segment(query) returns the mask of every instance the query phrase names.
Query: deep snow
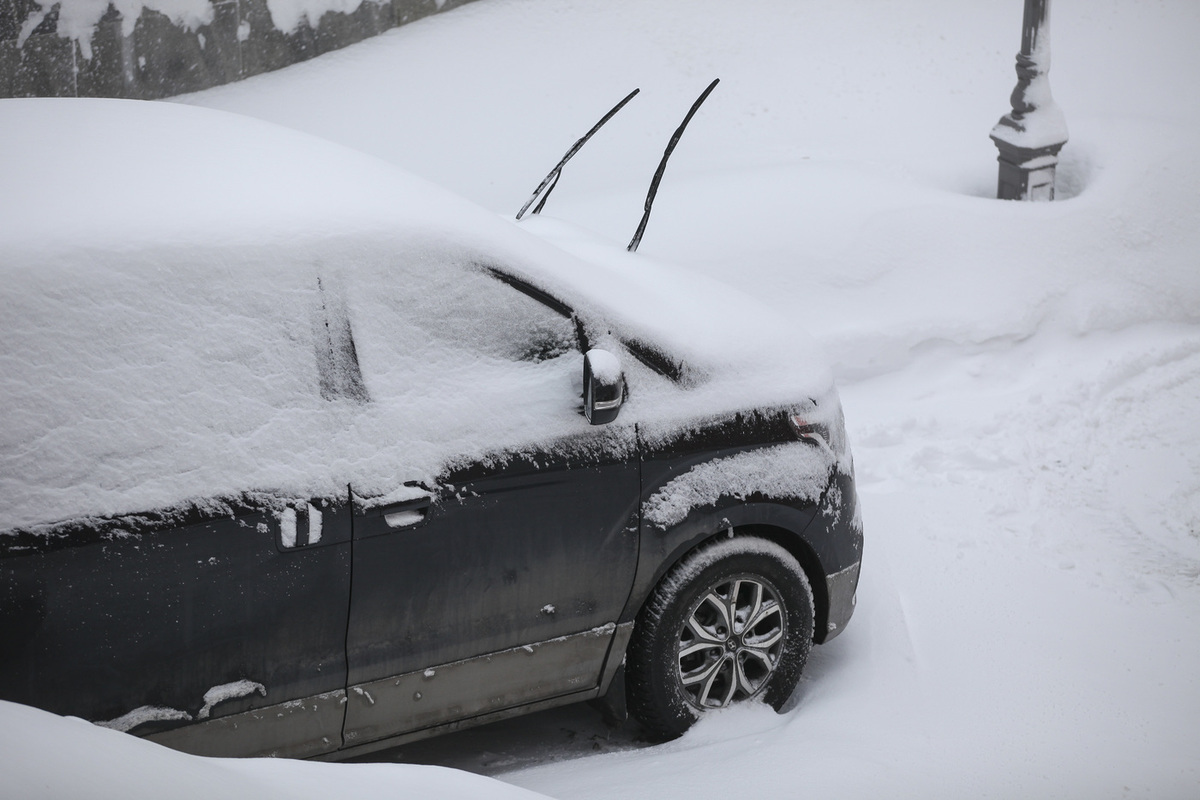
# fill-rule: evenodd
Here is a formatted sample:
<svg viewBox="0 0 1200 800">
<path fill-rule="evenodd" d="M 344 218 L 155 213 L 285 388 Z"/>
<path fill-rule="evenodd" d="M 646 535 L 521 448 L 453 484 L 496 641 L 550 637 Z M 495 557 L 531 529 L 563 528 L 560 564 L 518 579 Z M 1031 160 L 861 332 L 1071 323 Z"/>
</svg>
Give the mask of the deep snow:
<svg viewBox="0 0 1200 800">
<path fill-rule="evenodd" d="M 1200 288 L 1200 159 L 1193 141 L 1200 119 L 1200 5 L 1188 0 L 1055 0 L 1052 87 L 1071 131 L 1059 175 L 1059 202 L 1033 205 L 994 202 L 995 150 L 986 135 L 1007 107 L 1020 31 L 1020 2 L 771 0 L 750 4 L 689 0 L 485 0 L 290 69 L 184 99 L 292 125 L 386 158 L 510 216 L 566 148 L 631 87 L 644 91 L 567 166 L 546 211 L 623 243 L 633 231 L 653 166 L 687 106 L 713 76 L 723 79 L 676 150 L 640 252 L 737 284 L 804 322 L 831 355 L 841 388 L 859 479 L 866 539 L 857 613 L 842 636 L 815 650 L 791 714 L 741 708 L 706 720 L 679 742 L 558 761 L 567 739 L 546 738 L 535 765 L 516 757 L 516 771 L 457 754 L 456 761 L 560 798 L 781 794 L 844 797 L 1194 797 L 1200 794 Z M 299 782 L 307 765 L 265 767 Z M 738 317 L 715 315 L 713 328 L 737 329 Z M 5 708 L 4 733 L 26 723 Z"/>
</svg>

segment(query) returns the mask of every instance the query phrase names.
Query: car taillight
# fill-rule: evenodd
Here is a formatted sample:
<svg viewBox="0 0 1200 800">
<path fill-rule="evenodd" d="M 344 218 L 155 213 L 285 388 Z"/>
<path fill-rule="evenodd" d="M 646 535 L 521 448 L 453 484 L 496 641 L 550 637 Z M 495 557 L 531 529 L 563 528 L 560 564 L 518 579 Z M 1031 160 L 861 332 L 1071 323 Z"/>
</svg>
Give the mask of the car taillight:
<svg viewBox="0 0 1200 800">
<path fill-rule="evenodd" d="M 791 414 L 789 418 L 789 423 L 798 438 L 815 445 L 833 454 L 835 441 L 831 433 L 829 425 L 823 422 L 815 422 L 808 419 L 802 414 Z"/>
</svg>

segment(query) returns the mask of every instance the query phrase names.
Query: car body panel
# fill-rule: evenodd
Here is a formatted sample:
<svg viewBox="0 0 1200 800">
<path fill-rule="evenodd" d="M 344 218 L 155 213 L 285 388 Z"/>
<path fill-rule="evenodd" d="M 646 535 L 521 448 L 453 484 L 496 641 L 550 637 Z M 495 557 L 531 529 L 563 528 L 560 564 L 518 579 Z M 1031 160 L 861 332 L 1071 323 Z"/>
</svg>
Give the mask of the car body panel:
<svg viewBox="0 0 1200 800">
<path fill-rule="evenodd" d="M 342 743 L 341 730 L 347 703 L 345 690 L 338 690 L 245 711 L 185 725 L 160 732 L 145 734 L 145 738 L 167 747 L 195 755 L 211 757 L 243 757 L 248 755 L 299 758 L 310 758 L 337 751 Z"/>
<path fill-rule="evenodd" d="M 642 514 L 640 571 L 623 618 L 631 619 L 663 574 L 687 553 L 714 536 L 750 531 L 776 539 L 788 549 L 805 568 L 814 591 L 817 643 L 823 642 L 845 625 L 852 613 L 862 546 L 862 534 L 851 464 L 832 453 L 817 453 L 813 442 L 798 440 L 787 419 L 799 410 L 813 418 L 823 417 L 812 400 L 797 407 L 762 410 L 720 417 L 690 430 L 642 444 L 643 506 L 676 478 L 699 466 L 724 463 L 741 454 L 767 451 L 791 440 L 785 447 L 814 450 L 815 464 L 825 464 L 813 471 L 809 496 L 764 492 L 737 490 L 734 475 L 726 475 L 729 486 L 689 508 L 684 519 L 667 528 Z M 806 460 L 782 459 L 781 466 L 804 465 Z M 836 405 L 836 398 L 824 398 L 824 403 Z M 829 585 L 830 575 L 841 576 Z"/>
<path fill-rule="evenodd" d="M 596 690 L 616 626 L 610 623 L 596 629 L 536 642 L 451 663 L 423 667 L 418 670 L 349 688 L 345 736 L 348 747 L 434 727 L 443 724 L 589 690 Z"/>
<path fill-rule="evenodd" d="M 523 454 L 449 473 L 426 515 L 417 524 L 389 529 L 386 515 L 359 512 L 355 518 L 354 583 L 347 654 L 350 690 L 345 732 L 348 742 L 401 733 L 452 718 L 456 709 L 494 710 L 498 704 L 528 702 L 597 686 L 610 636 L 593 633 L 615 623 L 626 600 L 636 567 L 638 464 L 616 453 L 593 450 L 587 462 L 573 463 L 558 453 Z M 417 708 L 402 712 L 391 702 L 392 720 L 386 724 L 364 692 L 394 694 L 428 667 L 453 663 L 468 664 L 447 672 L 451 675 L 474 675 L 471 679 L 437 681 L 438 692 L 427 692 Z M 536 646 L 540 661 L 552 666 L 521 692 L 511 682 L 522 677 L 500 653 L 521 651 Z M 571 640 L 568 659 L 585 671 L 553 665 L 560 647 L 549 642 Z"/>
<path fill-rule="evenodd" d="M 0 683 L 7 699 L 93 720 L 116 728 L 144 733 L 345 688 L 344 640 L 350 591 L 350 513 L 346 503 L 323 507 L 323 541 L 317 546 L 281 548 L 279 515 L 271 510 L 247 511 L 178 527 L 112 533 L 111 538 L 0 559 L 0 592 L 5 596 L 0 655 Z M 340 740 L 340 721 L 320 734 Z"/>
</svg>

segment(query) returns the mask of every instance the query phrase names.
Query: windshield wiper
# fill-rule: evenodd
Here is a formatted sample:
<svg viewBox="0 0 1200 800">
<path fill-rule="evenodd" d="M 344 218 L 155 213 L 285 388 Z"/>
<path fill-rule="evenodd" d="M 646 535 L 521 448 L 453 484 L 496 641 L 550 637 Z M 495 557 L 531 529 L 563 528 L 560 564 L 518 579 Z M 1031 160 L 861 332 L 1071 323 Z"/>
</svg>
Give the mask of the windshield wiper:
<svg viewBox="0 0 1200 800">
<path fill-rule="evenodd" d="M 668 161 L 691 119 L 719 82 L 719 79 L 714 79 L 695 101 L 672 136 L 652 180 L 644 206 L 644 212 L 633 238 L 627 247 L 627 251 L 632 252 L 636 251 L 643 236 L 651 211 L 654 200 Z"/>
<path fill-rule="evenodd" d="M 623 99 L 598 121 L 590 130 L 571 147 L 560 161 L 541 182 L 535 191 L 522 207 L 516 216 L 517 221 L 521 219 L 532 204 L 541 196 L 541 198 L 533 212 L 538 215 L 544 206 L 547 199 L 557 184 L 558 179 L 564 166 L 583 146 L 590 138 L 635 96 L 641 90 L 636 88 Z"/>
</svg>

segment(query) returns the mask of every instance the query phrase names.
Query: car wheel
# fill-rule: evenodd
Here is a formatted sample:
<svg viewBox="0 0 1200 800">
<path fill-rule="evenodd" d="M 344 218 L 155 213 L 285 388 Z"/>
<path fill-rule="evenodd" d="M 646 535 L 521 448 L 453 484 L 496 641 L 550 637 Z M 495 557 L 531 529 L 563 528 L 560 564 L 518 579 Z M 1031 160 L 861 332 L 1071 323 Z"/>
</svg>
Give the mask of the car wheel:
<svg viewBox="0 0 1200 800">
<path fill-rule="evenodd" d="M 720 540 L 695 551 L 670 570 L 650 596 L 637 618 L 628 653 L 626 672 L 629 709 L 656 738 L 671 739 L 683 734 L 703 713 L 745 700 L 762 699 L 778 711 L 793 692 L 812 645 L 814 620 L 811 585 L 795 558 L 782 547 L 767 540 L 747 536 Z"/>
</svg>

